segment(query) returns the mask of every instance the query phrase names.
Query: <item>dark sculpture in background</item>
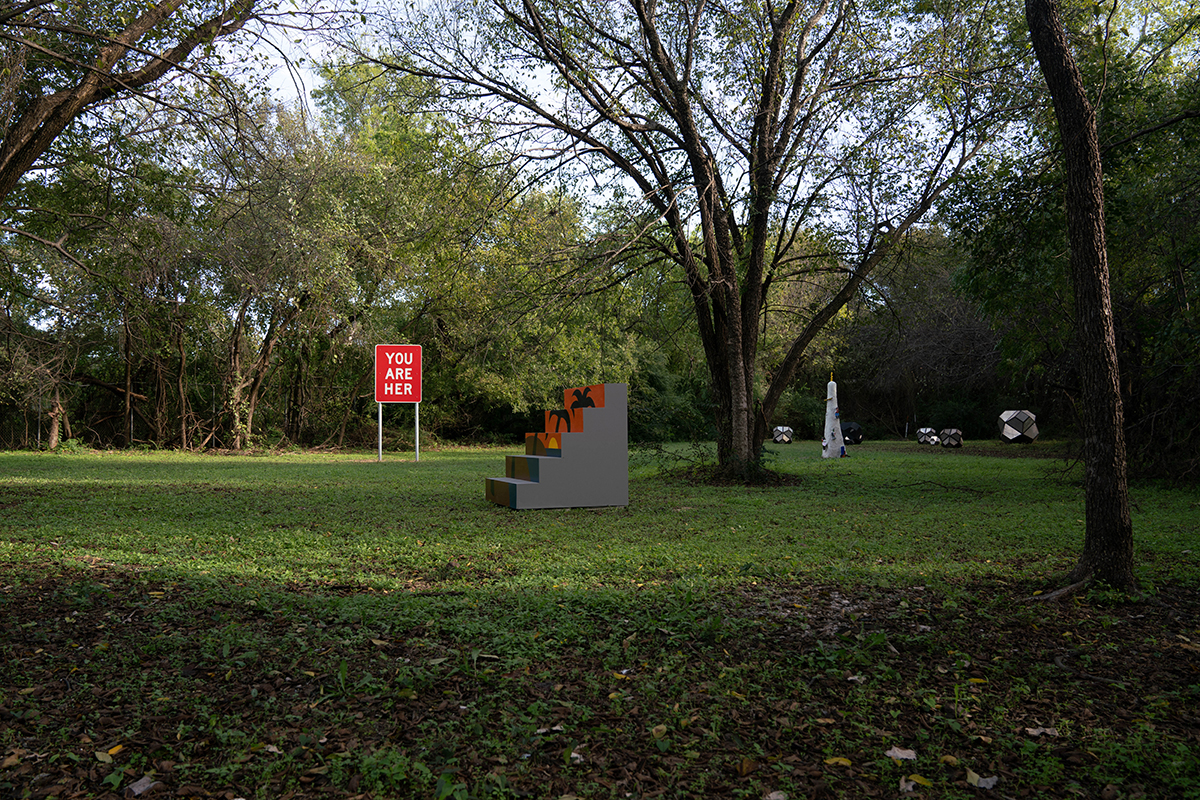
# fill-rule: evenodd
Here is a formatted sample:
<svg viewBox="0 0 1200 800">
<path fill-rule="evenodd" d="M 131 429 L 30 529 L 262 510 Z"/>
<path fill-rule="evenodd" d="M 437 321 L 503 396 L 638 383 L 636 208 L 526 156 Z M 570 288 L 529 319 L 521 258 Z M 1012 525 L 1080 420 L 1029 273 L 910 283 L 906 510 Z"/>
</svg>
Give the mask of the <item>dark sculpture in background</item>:
<svg viewBox="0 0 1200 800">
<path fill-rule="evenodd" d="M 1032 443 L 1037 437 L 1039 432 L 1036 423 L 1036 417 L 1033 413 L 1026 410 L 1007 410 L 1001 413 L 998 422 L 1001 441 L 1012 443 Z"/>
<path fill-rule="evenodd" d="M 862 426 L 856 422 L 851 421 L 843 424 L 842 429 L 843 437 L 846 443 L 852 445 L 857 445 L 862 443 L 864 439 L 864 432 Z"/>
</svg>

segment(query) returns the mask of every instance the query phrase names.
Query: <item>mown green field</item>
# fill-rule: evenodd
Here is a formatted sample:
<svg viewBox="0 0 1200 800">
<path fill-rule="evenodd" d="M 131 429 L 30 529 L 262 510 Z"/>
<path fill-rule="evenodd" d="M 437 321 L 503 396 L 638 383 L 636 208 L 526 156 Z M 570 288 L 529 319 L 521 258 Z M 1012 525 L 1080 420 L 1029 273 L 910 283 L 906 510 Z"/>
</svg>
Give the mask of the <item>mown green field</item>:
<svg viewBox="0 0 1200 800">
<path fill-rule="evenodd" d="M 513 511 L 484 502 L 483 479 L 503 473 L 503 450 L 445 449 L 412 454 L 274 454 L 239 456 L 149 453 L 0 454 L 0 790 L 16 797 L 98 797 L 153 785 L 182 797 L 810 797 L 1023 796 L 1196 797 L 1200 779 L 1197 747 L 1200 490 L 1145 483 L 1132 489 L 1140 598 L 1096 588 L 1060 603 L 1023 602 L 1069 569 L 1082 542 L 1083 510 L 1078 466 L 1053 455 L 1069 447 L 1041 442 L 1023 449 L 971 443 L 959 451 L 896 442 L 856 446 L 847 460 L 822 460 L 815 442 L 773 448 L 769 466 L 787 478 L 761 487 L 704 485 L 673 472 L 691 453 L 634 452 L 628 508 Z"/>
<path fill-rule="evenodd" d="M 660 582 L 716 584 L 783 576 L 879 585 L 987 578 L 1034 579 L 1068 568 L 1081 545 L 1083 509 L 1077 470 L 1061 459 L 994 457 L 913 444 L 855 448 L 846 460 L 823 460 L 815 443 L 773 449 L 772 468 L 796 477 L 797 485 L 766 487 L 712 487 L 657 475 L 662 459 L 634 454 L 629 508 L 511 511 L 483 501 L 483 478 L 503 473 L 503 451 L 458 449 L 423 453 L 421 460 L 388 453 L 380 464 L 374 454 L 230 456 L 108 453 L 77 455 L 0 453 L 0 556 L 7 560 L 96 558 L 187 575 L 272 581 L 329 581 L 401 589 L 415 582 L 503 588 L 619 587 Z M 1196 561 L 1185 556 L 1197 543 L 1200 492 L 1145 484 L 1132 489 L 1140 577 L 1148 581 L 1196 576 Z"/>
</svg>

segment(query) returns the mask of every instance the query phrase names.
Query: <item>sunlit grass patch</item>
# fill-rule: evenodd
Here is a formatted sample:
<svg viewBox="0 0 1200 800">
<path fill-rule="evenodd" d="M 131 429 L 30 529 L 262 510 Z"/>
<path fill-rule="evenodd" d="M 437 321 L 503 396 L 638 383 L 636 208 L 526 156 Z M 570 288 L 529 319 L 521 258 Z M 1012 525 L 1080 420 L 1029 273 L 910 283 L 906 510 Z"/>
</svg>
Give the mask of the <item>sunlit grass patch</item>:
<svg viewBox="0 0 1200 800">
<path fill-rule="evenodd" d="M 856 447 L 848 459 L 823 460 L 812 442 L 774 449 L 770 466 L 793 477 L 794 485 L 713 487 L 646 471 L 632 479 L 629 508 L 510 511 L 483 500 L 482 480 L 503 465 L 497 450 L 429 452 L 418 462 L 329 455 L 240 458 L 180 454 L 0 455 L 0 519 L 10 557 L 34 553 L 62 558 L 99 558 L 118 563 L 278 581 L 330 580 L 396 588 L 416 583 L 540 586 L 634 585 L 668 581 L 734 582 L 793 575 L 872 583 L 971 579 L 977 577 L 1040 578 L 1066 567 L 1081 544 L 1083 514 L 1081 489 L 1057 460 L 983 455 L 918 446 Z M 1133 487 L 1135 532 L 1142 569 L 1152 580 L 1188 573 L 1195 561 L 1183 557 L 1196 541 L 1196 491 L 1149 485 Z"/>
</svg>

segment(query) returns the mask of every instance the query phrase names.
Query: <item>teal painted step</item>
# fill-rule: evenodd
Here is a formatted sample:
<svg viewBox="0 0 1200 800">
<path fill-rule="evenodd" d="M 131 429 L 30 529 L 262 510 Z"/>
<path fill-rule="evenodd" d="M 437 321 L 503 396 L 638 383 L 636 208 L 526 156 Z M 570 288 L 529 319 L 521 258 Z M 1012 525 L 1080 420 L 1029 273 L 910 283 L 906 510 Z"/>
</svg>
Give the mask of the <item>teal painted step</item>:
<svg viewBox="0 0 1200 800">
<path fill-rule="evenodd" d="M 514 509 L 518 508 L 517 501 L 517 495 L 518 487 L 522 485 L 536 485 L 529 481 L 513 478 L 485 478 L 487 500 L 494 503 Z"/>
<path fill-rule="evenodd" d="M 541 473 L 541 461 L 550 458 L 557 460 L 557 456 L 533 455 L 510 455 L 505 457 L 505 477 L 521 479 L 532 482 L 539 482 Z"/>
</svg>

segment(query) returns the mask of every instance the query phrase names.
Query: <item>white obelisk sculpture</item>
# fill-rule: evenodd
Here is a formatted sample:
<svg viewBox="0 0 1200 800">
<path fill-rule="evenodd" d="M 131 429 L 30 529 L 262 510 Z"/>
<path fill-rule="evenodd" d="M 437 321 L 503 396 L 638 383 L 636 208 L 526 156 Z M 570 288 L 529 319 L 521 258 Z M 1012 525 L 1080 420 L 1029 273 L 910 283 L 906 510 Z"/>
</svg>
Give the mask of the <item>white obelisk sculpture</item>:
<svg viewBox="0 0 1200 800">
<path fill-rule="evenodd" d="M 845 445 L 841 427 L 837 395 L 837 384 L 832 379 L 832 375 L 827 387 L 825 429 L 822 443 L 823 447 L 822 454 L 823 458 L 840 458 L 846 456 Z"/>
</svg>

